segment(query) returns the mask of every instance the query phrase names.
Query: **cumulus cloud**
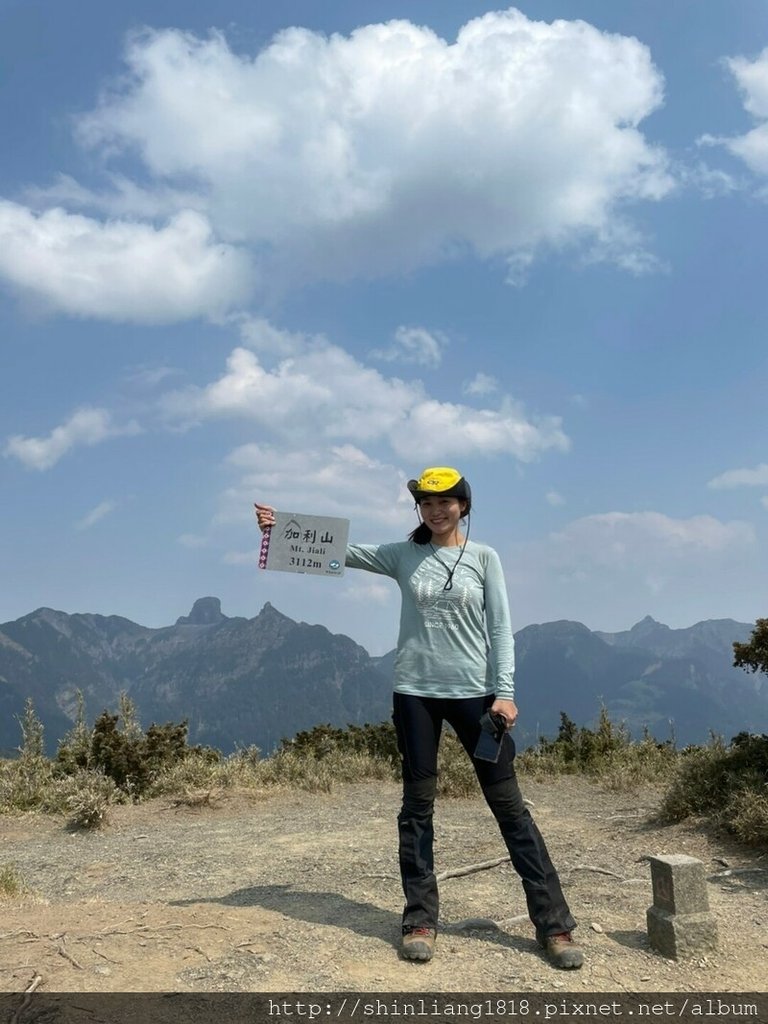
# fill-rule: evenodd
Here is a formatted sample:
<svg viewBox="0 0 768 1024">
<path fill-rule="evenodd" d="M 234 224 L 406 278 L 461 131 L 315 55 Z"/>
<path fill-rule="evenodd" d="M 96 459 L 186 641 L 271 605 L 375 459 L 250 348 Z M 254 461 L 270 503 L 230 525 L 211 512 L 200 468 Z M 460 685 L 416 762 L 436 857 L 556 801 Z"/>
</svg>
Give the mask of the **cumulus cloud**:
<svg viewBox="0 0 768 1024">
<path fill-rule="evenodd" d="M 434 368 L 441 364 L 444 349 L 449 342 L 442 332 L 428 330 L 422 327 L 413 327 L 399 326 L 396 331 L 391 345 L 385 349 L 375 349 L 370 352 L 372 357 L 386 361 L 399 361 Z"/>
<path fill-rule="evenodd" d="M 372 540 L 384 533 L 389 540 L 393 528 L 404 535 L 410 525 L 416 524 L 413 503 L 406 489 L 406 475 L 397 467 L 381 459 L 372 457 L 354 445 L 326 446 L 315 445 L 292 451 L 270 444 L 253 443 L 238 447 L 228 457 L 227 466 L 238 478 L 222 495 L 215 523 L 217 527 L 239 524 L 255 526 L 253 503 L 257 501 L 286 511 L 307 512 L 351 519 L 365 535 L 353 536 L 352 540 Z M 250 561 L 253 551 L 230 553 L 230 561 Z"/>
<path fill-rule="evenodd" d="M 77 316 L 142 323 L 160 324 L 197 316 L 214 315 L 246 300 L 250 289 L 251 269 L 248 257 L 236 247 L 215 242 L 207 219 L 193 210 L 175 214 L 162 228 L 127 220 L 102 222 L 55 207 L 39 215 L 19 204 L 0 199 L 0 276 L 14 289 L 46 308 Z"/>
<path fill-rule="evenodd" d="M 710 480 L 707 486 L 713 489 L 732 489 L 744 486 L 768 486 L 768 464 L 763 463 L 753 468 L 741 468 L 727 471 Z"/>
<path fill-rule="evenodd" d="M 523 461 L 532 461 L 548 450 L 568 450 L 569 442 L 558 417 L 529 417 L 521 406 L 507 397 L 494 409 L 477 409 L 464 404 L 438 401 L 427 394 L 421 381 L 406 382 L 366 366 L 340 347 L 318 338 L 309 340 L 303 349 L 269 369 L 254 351 L 239 346 L 228 357 L 226 373 L 206 387 L 192 387 L 167 393 L 162 400 L 162 410 L 168 421 L 191 424 L 218 417 L 245 417 L 290 442 L 323 438 L 329 442 L 385 440 L 397 454 L 408 457 L 416 450 L 426 459 L 473 455 L 508 455 Z"/>
<path fill-rule="evenodd" d="M 4 450 L 5 455 L 17 459 L 30 468 L 41 470 L 49 469 L 74 448 L 81 445 L 92 446 L 115 437 L 138 434 L 141 428 L 133 421 L 123 425 L 114 424 L 110 413 L 102 408 L 84 407 L 79 409 L 64 423 L 54 428 L 48 436 L 39 438 L 16 435 L 9 439 Z"/>
<path fill-rule="evenodd" d="M 242 313 L 230 315 L 229 321 L 237 326 L 242 341 L 245 346 L 261 353 L 283 356 L 289 355 L 303 351 L 312 339 L 299 332 L 291 332 L 274 326 L 266 319 Z"/>
<path fill-rule="evenodd" d="M 565 568 L 605 566 L 620 568 L 631 566 L 648 567 L 651 563 L 669 565 L 670 561 L 719 553 L 752 545 L 755 541 L 754 528 L 749 524 L 741 521 L 723 522 L 706 514 L 684 519 L 677 519 L 658 512 L 648 511 L 637 513 L 612 512 L 588 516 L 573 521 L 564 530 L 551 534 L 548 544 L 552 561 Z"/>
<path fill-rule="evenodd" d="M 97 505 L 87 514 L 76 523 L 76 528 L 80 530 L 84 530 L 93 526 L 117 508 L 117 502 L 110 500 L 105 500 Z"/>
<path fill-rule="evenodd" d="M 725 522 L 707 515 L 677 518 L 653 511 L 629 513 L 611 512 L 578 518 L 542 540 L 515 545 L 509 553 L 507 575 L 513 606 L 519 607 L 527 622 L 561 618 L 576 619 L 599 629 L 623 629 L 649 613 L 675 626 L 688 625 L 698 618 L 731 617 L 744 601 L 744 580 L 754 578 L 758 560 L 763 561 L 752 525 L 740 520 Z M 680 622 L 680 608 L 691 619 Z"/>
<path fill-rule="evenodd" d="M 753 61 L 743 57 L 725 58 L 724 63 L 736 82 L 742 95 L 745 109 L 752 116 L 756 123 L 752 129 L 740 136 L 728 138 L 706 135 L 699 141 L 705 144 L 722 145 L 746 164 L 750 170 L 759 175 L 768 175 L 768 47 Z"/>
<path fill-rule="evenodd" d="M 648 143 L 638 126 L 662 103 L 663 83 L 647 48 L 636 39 L 602 32 L 583 21 L 540 22 L 512 9 L 484 14 L 462 26 L 454 43 L 403 19 L 360 27 L 348 36 L 326 36 L 300 27 L 281 31 L 255 57 L 234 52 L 220 33 L 203 38 L 177 30 L 146 31 L 130 36 L 125 53 L 128 72 L 78 124 L 78 138 L 113 165 L 126 154 L 137 156 L 159 190 L 190 181 L 219 238 L 256 245 L 261 261 L 291 278 L 346 278 L 404 271 L 464 252 L 507 259 L 514 278 L 539 250 L 598 238 L 604 257 L 641 269 L 648 259 L 616 211 L 630 201 L 662 199 L 674 185 L 663 150 Z M 146 210 L 149 200 L 144 189 L 137 196 L 137 209 Z M 131 194 L 123 182 L 118 189 L 124 210 Z"/>
<path fill-rule="evenodd" d="M 442 453 L 464 457 L 474 455 L 507 455 L 524 462 L 534 461 L 546 450 L 566 451 L 569 447 L 569 440 L 563 431 L 559 417 L 528 418 L 521 406 L 508 399 L 503 402 L 500 409 L 477 409 L 461 404 L 425 399 L 412 407 L 405 419 L 397 423 L 390 433 L 390 441 L 395 451 L 405 458 L 415 450 L 421 452 L 426 462 L 439 458 Z"/>
</svg>

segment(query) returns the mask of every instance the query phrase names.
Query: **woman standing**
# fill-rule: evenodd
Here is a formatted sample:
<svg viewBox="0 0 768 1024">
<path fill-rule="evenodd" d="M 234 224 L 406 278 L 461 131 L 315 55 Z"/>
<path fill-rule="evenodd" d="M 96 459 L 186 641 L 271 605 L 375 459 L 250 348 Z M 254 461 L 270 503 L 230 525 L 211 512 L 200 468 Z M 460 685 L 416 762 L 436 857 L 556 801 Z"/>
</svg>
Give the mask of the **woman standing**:
<svg viewBox="0 0 768 1024">
<path fill-rule="evenodd" d="M 455 469 L 435 466 L 407 484 L 422 520 L 407 541 L 380 545 L 348 545 L 345 565 L 392 577 L 400 587 L 402 599 L 393 700 L 393 718 L 402 761 L 403 799 L 398 819 L 400 868 L 405 900 L 401 953 L 405 959 L 426 961 L 433 957 L 437 933 L 439 900 L 433 860 L 433 811 L 437 782 L 437 759 L 442 723 L 449 722 L 473 763 L 484 796 L 497 821 L 512 862 L 521 879 L 537 939 L 557 968 L 580 968 L 584 956 L 571 937 L 575 924 L 541 834 L 524 804 L 514 769 L 515 746 L 508 731 L 519 715 L 514 700 L 514 644 L 503 573 L 497 553 L 488 546 L 470 541 L 461 528 L 471 509 L 471 490 L 465 478 Z M 474 756 L 482 730 L 481 718 L 490 710 L 504 730 L 497 762 Z M 275 522 L 272 507 L 256 504 L 257 519 L 261 530 Z"/>
</svg>

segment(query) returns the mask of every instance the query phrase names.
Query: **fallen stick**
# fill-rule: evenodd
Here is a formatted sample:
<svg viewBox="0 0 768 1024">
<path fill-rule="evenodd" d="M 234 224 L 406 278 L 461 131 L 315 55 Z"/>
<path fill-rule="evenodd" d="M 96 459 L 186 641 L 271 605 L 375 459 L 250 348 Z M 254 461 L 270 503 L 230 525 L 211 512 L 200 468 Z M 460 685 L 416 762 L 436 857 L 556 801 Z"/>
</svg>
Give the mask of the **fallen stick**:
<svg viewBox="0 0 768 1024">
<path fill-rule="evenodd" d="M 63 943 L 60 943 L 57 948 L 58 953 L 65 959 L 69 961 L 74 967 L 80 970 L 84 970 L 85 969 L 64 947 Z"/>
<path fill-rule="evenodd" d="M 459 868 L 446 870 L 436 875 L 436 881 L 442 881 L 449 878 L 465 876 L 477 872 L 495 867 L 509 861 L 509 854 L 492 860 L 469 865 Z"/>
<path fill-rule="evenodd" d="M 610 870 L 591 865 L 577 865 L 570 870 L 575 871 L 587 871 L 601 874 L 616 878 L 620 880 L 624 877 Z"/>
<path fill-rule="evenodd" d="M 21 1015 L 31 1001 L 31 995 L 39 986 L 42 982 L 42 976 L 36 973 L 25 991 L 25 995 L 20 1007 L 14 1013 L 10 1019 L 9 1024 L 17 1024 Z"/>
<path fill-rule="evenodd" d="M 738 868 L 728 869 L 722 872 L 718 872 L 711 876 L 713 878 L 722 878 L 739 875 L 754 873 L 763 873 L 768 872 L 768 869 L 760 867 L 749 867 L 745 868 Z"/>
<path fill-rule="evenodd" d="M 92 947 L 92 952 L 96 955 L 102 958 L 108 962 L 117 965 L 121 964 L 121 962 L 112 959 L 107 956 L 98 950 Z"/>
</svg>

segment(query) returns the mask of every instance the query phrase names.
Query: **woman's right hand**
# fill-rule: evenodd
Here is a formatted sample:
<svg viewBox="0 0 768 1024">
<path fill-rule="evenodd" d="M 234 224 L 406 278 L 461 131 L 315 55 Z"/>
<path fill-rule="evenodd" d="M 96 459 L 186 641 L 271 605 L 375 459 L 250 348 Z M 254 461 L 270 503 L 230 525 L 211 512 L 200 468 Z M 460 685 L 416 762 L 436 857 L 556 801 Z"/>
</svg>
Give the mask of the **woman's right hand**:
<svg viewBox="0 0 768 1024">
<path fill-rule="evenodd" d="M 273 507 L 264 504 L 254 503 L 255 512 L 259 528 L 262 532 L 275 524 L 275 511 Z"/>
</svg>

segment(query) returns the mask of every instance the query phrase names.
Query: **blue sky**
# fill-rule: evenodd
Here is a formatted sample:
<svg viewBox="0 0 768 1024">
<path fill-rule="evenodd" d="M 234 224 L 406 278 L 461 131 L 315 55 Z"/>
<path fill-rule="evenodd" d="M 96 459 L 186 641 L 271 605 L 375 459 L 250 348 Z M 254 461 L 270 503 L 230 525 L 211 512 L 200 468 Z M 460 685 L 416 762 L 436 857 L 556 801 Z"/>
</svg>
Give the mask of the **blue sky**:
<svg viewBox="0 0 768 1024">
<path fill-rule="evenodd" d="M 473 484 L 472 537 L 496 546 L 504 562 L 515 626 L 570 617 L 597 629 L 622 630 L 647 614 L 678 628 L 706 618 L 754 619 L 767 614 L 768 450 L 765 242 L 768 219 L 768 13 L 762 0 L 626 0 L 532 0 L 507 9 L 477 2 L 245 4 L 236 0 L 104 3 L 0 2 L 0 332 L 1 622 L 43 606 L 125 616 L 151 626 L 171 624 L 200 596 L 218 595 L 226 614 L 254 616 L 267 600 L 289 616 L 345 632 L 377 654 L 395 644 L 398 595 L 389 581 L 350 572 L 338 581 L 258 571 L 252 501 L 351 519 L 351 539 L 372 541 L 402 538 L 416 520 L 403 483 L 429 464 L 457 465 Z"/>
</svg>

